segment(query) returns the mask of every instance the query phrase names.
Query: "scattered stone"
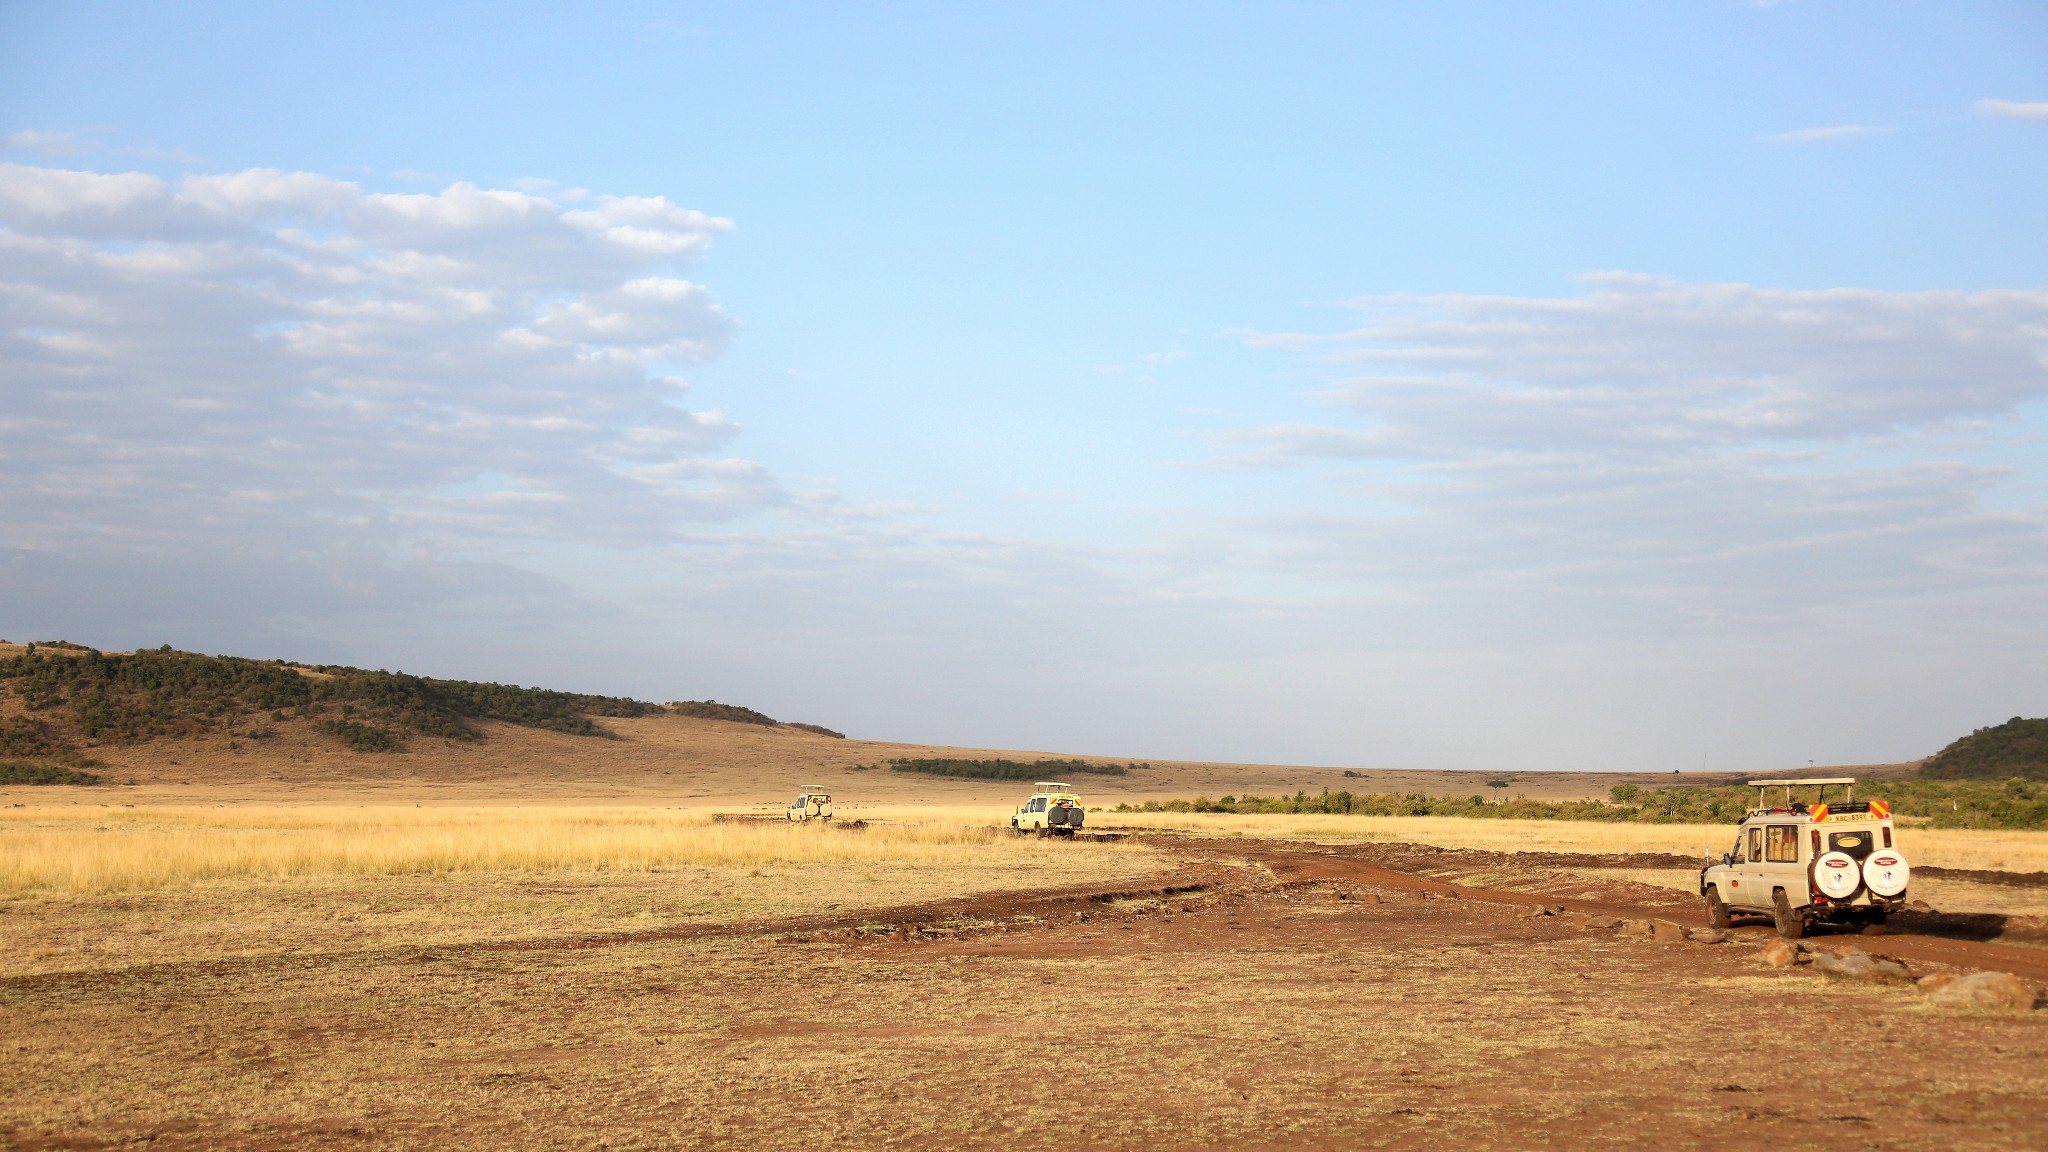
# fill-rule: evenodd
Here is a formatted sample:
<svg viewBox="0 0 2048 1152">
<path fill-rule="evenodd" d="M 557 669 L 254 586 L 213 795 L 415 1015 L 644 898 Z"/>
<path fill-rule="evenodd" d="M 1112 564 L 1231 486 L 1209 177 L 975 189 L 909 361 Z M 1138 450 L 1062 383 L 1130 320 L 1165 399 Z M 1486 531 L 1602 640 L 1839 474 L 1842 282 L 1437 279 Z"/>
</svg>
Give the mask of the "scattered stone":
<svg viewBox="0 0 2048 1152">
<path fill-rule="evenodd" d="M 1978 1007 L 2030 1010 L 2035 1007 L 2036 997 L 2033 989 L 2013 975 L 2001 972 L 1980 972 L 1956 978 L 1931 992 L 1926 999 L 1929 1004 L 1944 1007 Z"/>
<path fill-rule="evenodd" d="M 1889 984 L 1904 983 L 1911 979 L 1908 970 L 1902 965 L 1890 960 L 1876 958 L 1860 951 L 1851 949 L 1837 955 L 1822 954 L 1816 958 L 1813 965 L 1815 970 L 1831 977 Z"/>
<path fill-rule="evenodd" d="M 1583 923 L 1586 928 L 1593 929 L 1609 929 L 1617 927 L 1623 923 L 1621 919 L 1616 917 L 1603 915 L 1591 915 L 1586 917 Z"/>
<path fill-rule="evenodd" d="M 1704 929 L 1688 932 L 1687 938 L 1695 942 L 1710 944 L 1716 944 L 1724 942 L 1732 938 L 1732 934 L 1724 930 Z"/>
<path fill-rule="evenodd" d="M 1919 913 L 1932 914 L 1936 911 L 1933 907 L 1924 901 L 1918 900 L 1908 902 L 1907 907 L 1908 910 Z"/>
<path fill-rule="evenodd" d="M 1797 964 L 1800 951 L 1789 941 L 1779 938 L 1770 940 L 1759 952 L 1759 958 L 1772 967 L 1787 968 Z"/>
<path fill-rule="evenodd" d="M 1554 914 L 1550 906 L 1546 905 L 1536 905 L 1531 907 L 1528 916 L 1531 918 L 1542 918 L 1551 916 Z"/>
<path fill-rule="evenodd" d="M 1957 977 L 1955 973 L 1947 971 L 1936 971 L 1920 978 L 1916 982 L 1917 986 L 1924 992 L 1933 992 L 1955 981 Z"/>
<path fill-rule="evenodd" d="M 1649 922 L 1652 939 L 1659 943 L 1681 943 L 1687 939 L 1688 931 L 1683 925 L 1671 921 L 1658 919 Z"/>
<path fill-rule="evenodd" d="M 1650 921 L 1642 919 L 1625 919 L 1620 922 L 1620 934 L 1624 936 L 1652 936 L 1653 929 Z"/>
</svg>

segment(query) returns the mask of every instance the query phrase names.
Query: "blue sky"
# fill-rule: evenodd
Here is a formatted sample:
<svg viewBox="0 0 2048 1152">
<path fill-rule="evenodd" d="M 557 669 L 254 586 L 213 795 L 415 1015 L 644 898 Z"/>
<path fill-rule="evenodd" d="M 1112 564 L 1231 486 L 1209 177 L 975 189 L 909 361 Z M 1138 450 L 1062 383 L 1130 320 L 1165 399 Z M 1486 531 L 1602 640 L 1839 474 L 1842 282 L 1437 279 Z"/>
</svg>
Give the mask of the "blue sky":
<svg viewBox="0 0 2048 1152">
<path fill-rule="evenodd" d="M 2042 710 L 2048 228 L 2048 14 L 2037 5 L 1798 2 L 1774 4 L 1109 5 L 0 6 L 0 131 L 12 162 L 10 375 L 0 407 L 0 540 L 12 570 L 0 631 L 328 658 L 669 698 L 715 696 L 873 736 L 1142 755 L 1453 767 L 1737 768 L 1920 756 L 1973 726 Z M 451 188 L 527 197 L 492 240 Z M 162 188 L 63 181 L 50 172 L 154 175 Z M 176 268 L 139 273 L 116 255 L 177 250 Z M 329 242 L 312 274 L 293 235 Z M 153 343 L 113 338 L 159 320 Z"/>
</svg>

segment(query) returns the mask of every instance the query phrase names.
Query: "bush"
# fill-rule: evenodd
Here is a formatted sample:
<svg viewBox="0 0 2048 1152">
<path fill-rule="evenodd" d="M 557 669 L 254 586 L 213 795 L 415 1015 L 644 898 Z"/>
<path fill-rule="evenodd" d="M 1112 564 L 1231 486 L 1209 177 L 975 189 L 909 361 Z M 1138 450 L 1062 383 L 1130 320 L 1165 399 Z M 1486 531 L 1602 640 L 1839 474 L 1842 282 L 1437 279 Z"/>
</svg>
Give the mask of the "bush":
<svg viewBox="0 0 2048 1152">
<path fill-rule="evenodd" d="M 15 761 L 0 761 L 0 785 L 96 785 L 104 782 L 98 774 L 56 764 Z"/>
<path fill-rule="evenodd" d="M 886 761 L 892 771 L 965 779 L 1036 781 L 1055 779 L 1067 775 L 1106 775 L 1121 776 L 1134 769 L 1149 766 L 1133 763 L 1124 765 L 1096 764 L 1079 760 L 1041 760 L 1028 763 L 1004 759 L 905 758 Z"/>
<path fill-rule="evenodd" d="M 335 737 L 352 750 L 366 752 L 391 752 L 401 750 L 404 746 L 401 738 L 390 729 L 366 724 L 351 720 L 332 720 L 321 723 L 322 730 Z"/>
<path fill-rule="evenodd" d="M 670 712 L 678 715 L 696 718 L 718 720 L 772 727 L 779 726 L 779 722 L 761 712 L 741 706 L 721 704 L 713 700 L 699 701 L 676 701 L 668 706 Z"/>
</svg>

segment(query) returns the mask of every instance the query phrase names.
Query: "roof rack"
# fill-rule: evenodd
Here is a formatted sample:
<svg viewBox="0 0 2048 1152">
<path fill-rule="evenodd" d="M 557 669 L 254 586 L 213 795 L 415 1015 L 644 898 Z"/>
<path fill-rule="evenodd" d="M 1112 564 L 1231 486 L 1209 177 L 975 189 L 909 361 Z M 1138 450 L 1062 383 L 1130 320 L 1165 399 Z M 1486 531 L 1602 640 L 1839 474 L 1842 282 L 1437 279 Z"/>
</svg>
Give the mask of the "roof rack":
<svg viewBox="0 0 2048 1152">
<path fill-rule="evenodd" d="M 1071 791 L 1071 785 L 1060 782 L 1035 782 L 1034 789 L 1038 791 Z"/>
<path fill-rule="evenodd" d="M 1764 789 L 1782 787 L 1786 790 L 1784 808 L 1793 809 L 1792 792 L 1793 787 L 1813 786 L 1819 789 L 1815 803 L 1825 802 L 1828 786 L 1839 786 L 1845 789 L 1842 799 L 1844 803 L 1853 802 L 1855 778 L 1846 778 L 1818 778 L 1752 779 L 1747 784 L 1758 789 L 1758 811 L 1764 807 Z"/>
</svg>

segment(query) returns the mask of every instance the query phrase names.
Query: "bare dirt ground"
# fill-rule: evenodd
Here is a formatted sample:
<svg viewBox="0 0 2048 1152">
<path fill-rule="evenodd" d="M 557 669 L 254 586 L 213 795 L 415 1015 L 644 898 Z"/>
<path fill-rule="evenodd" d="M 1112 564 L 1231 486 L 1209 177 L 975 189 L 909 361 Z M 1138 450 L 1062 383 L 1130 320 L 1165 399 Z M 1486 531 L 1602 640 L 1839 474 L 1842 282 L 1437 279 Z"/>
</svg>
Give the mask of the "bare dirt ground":
<svg viewBox="0 0 2048 1152">
<path fill-rule="evenodd" d="M 11 1148 L 965 1148 L 1030 1147 L 1145 1148 L 2039 1148 L 2048 1145 L 2048 1012 L 1937 1012 L 1908 988 L 1839 983 L 1758 963 L 1754 942 L 1657 944 L 1530 913 L 1532 905 L 1689 919 L 1682 892 L 1536 861 L 1466 856 L 1448 866 L 1472 883 L 1446 881 L 1442 857 L 1393 845 L 1341 846 L 1163 838 L 1152 845 L 1162 867 L 1141 879 L 764 920 L 418 946 L 375 941 L 321 952 L 136 965 L 1 979 L 0 1146 Z M 1819 947 L 1868 946 L 1923 970 L 1942 964 L 1993 967 L 2048 981 L 2048 950 L 1910 931 L 1887 937 L 1822 937 Z"/>
</svg>

